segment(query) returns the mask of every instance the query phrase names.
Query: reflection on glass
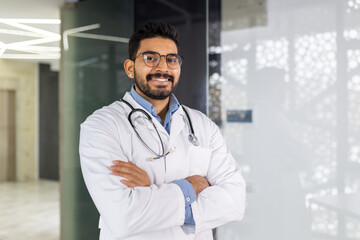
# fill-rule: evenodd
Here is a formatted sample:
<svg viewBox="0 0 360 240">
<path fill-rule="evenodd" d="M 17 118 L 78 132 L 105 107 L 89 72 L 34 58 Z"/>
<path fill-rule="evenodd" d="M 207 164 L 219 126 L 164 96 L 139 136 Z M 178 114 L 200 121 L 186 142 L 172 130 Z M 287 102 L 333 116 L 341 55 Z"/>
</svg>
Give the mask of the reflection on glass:
<svg viewBox="0 0 360 240">
<path fill-rule="evenodd" d="M 360 1 L 358 0 L 348 0 L 347 4 L 348 2 L 348 6 L 347 11 L 349 13 L 351 13 L 352 9 L 354 11 L 355 9 L 355 11 L 360 9 Z"/>
<path fill-rule="evenodd" d="M 360 46 L 358 42 L 360 38 L 360 0 L 354 0 L 304 4 L 297 2 L 297 7 L 280 5 L 278 0 L 270 0 L 268 4 L 268 26 L 256 28 L 223 30 L 221 34 L 221 45 L 211 50 L 221 55 L 221 75 L 217 73 L 210 77 L 210 83 L 217 84 L 219 104 L 222 122 L 221 130 L 232 153 L 239 163 L 247 184 L 247 210 L 243 221 L 220 227 L 217 232 L 217 240 L 247 239 L 251 240 L 326 239 L 360 239 L 360 150 Z M 253 110 L 253 123 L 247 124 L 226 121 L 226 113 L 231 110 Z M 304 18 L 304 12 L 315 13 L 308 18 Z"/>
<path fill-rule="evenodd" d="M 256 69 L 262 69 L 268 67 L 274 67 L 285 70 L 287 73 L 289 69 L 289 60 L 288 62 L 289 54 L 288 52 L 289 48 L 289 44 L 287 38 L 283 38 L 276 40 L 266 40 L 258 41 L 256 48 Z M 285 76 L 285 81 L 288 82 L 289 80 L 289 75 L 287 74 Z"/>
<path fill-rule="evenodd" d="M 360 50 L 358 49 L 351 49 L 347 51 L 348 63 L 348 71 L 350 71 L 357 68 L 360 64 Z"/>
<path fill-rule="evenodd" d="M 247 76 L 248 60 L 246 59 L 240 59 L 242 58 L 235 60 L 230 60 L 226 62 L 224 68 L 227 69 L 226 73 L 224 74 L 225 76 L 226 77 L 239 82 L 243 84 L 244 86 L 247 82 Z"/>
<path fill-rule="evenodd" d="M 360 38 L 360 29 L 355 29 L 351 28 L 353 29 L 348 29 L 344 31 L 344 39 L 348 41 L 349 40 L 359 40 Z"/>
<path fill-rule="evenodd" d="M 311 204 L 311 212 L 313 216 L 312 219 L 312 224 L 311 228 L 313 232 L 325 234 L 331 236 L 336 236 L 337 234 L 338 219 L 335 211 L 330 211 L 325 208 L 315 204 Z"/>
<path fill-rule="evenodd" d="M 351 239 L 360 239 L 360 230 L 359 232 L 360 226 L 360 220 L 355 218 L 349 217 L 348 217 L 345 219 L 346 223 L 346 237 L 350 238 Z"/>
<path fill-rule="evenodd" d="M 325 33 L 319 33 L 311 35 L 303 35 L 296 38 L 294 43 L 295 51 L 295 75 L 294 80 L 296 84 L 295 90 L 297 95 L 295 107 L 298 109 L 326 90 L 336 82 L 336 34 L 333 32 L 329 32 Z"/>
</svg>

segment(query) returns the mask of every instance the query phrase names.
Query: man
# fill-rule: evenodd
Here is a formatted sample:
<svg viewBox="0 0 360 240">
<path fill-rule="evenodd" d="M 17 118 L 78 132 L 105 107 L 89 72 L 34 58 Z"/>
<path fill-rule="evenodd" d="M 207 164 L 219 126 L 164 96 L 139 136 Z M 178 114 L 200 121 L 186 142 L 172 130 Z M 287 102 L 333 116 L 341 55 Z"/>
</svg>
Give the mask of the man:
<svg viewBox="0 0 360 240">
<path fill-rule="evenodd" d="M 130 93 L 126 93 L 123 99 L 94 112 L 81 126 L 80 143 L 81 165 L 85 182 L 92 198 L 100 214 L 99 228 L 101 228 L 100 239 L 106 240 L 127 239 L 135 240 L 212 239 L 212 229 L 228 222 L 242 219 L 244 213 L 245 183 L 235 161 L 227 149 L 218 127 L 202 113 L 180 105 L 173 94 L 180 77 L 182 58 L 178 53 L 178 33 L 175 28 L 167 24 L 157 23 L 149 23 L 134 33 L 129 42 L 129 59 L 125 61 L 124 66 L 127 75 L 135 81 Z"/>
</svg>

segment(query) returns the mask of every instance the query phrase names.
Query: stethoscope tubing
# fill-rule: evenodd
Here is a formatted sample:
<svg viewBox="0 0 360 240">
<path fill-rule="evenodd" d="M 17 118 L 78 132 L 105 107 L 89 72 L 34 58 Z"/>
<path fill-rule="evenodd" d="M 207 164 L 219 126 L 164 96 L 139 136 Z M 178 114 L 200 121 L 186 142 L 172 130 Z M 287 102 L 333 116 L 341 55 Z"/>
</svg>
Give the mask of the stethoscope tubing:
<svg viewBox="0 0 360 240">
<path fill-rule="evenodd" d="M 165 152 L 164 145 L 160 135 L 150 115 L 144 110 L 139 108 L 135 108 L 127 101 L 123 99 L 119 100 L 123 102 L 131 109 L 131 111 L 128 115 L 128 120 L 130 124 L 134 130 L 136 134 L 146 148 L 156 156 L 152 159 L 158 159 L 165 156 L 170 153 L 168 151 L 165 155 Z M 159 154 L 152 150 L 145 142 L 140 136 L 140 135 L 135 128 L 134 124 L 132 123 L 131 116 L 136 112 L 142 112 L 151 123 L 156 131 L 158 137 L 160 141 L 162 150 L 162 154 Z M 183 105 L 181 105 L 185 113 L 186 114 L 190 129 L 190 133 L 188 137 L 189 140 L 193 145 L 197 146 L 199 145 L 197 137 L 195 135 L 192 123 L 189 115 L 187 111 Z"/>
</svg>

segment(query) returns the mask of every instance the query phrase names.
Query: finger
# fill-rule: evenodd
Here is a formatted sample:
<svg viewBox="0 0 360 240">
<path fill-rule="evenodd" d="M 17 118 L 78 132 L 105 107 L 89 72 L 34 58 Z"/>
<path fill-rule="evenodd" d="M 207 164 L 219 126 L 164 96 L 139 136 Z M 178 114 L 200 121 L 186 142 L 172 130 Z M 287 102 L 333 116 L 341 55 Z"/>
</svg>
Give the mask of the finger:
<svg viewBox="0 0 360 240">
<path fill-rule="evenodd" d="M 119 172 L 115 170 L 111 170 L 111 174 L 116 176 L 120 176 L 121 177 L 123 173 L 121 172 Z"/>
<path fill-rule="evenodd" d="M 127 164 L 118 164 L 110 166 L 110 170 L 114 170 L 123 172 L 127 173 L 131 173 L 135 172 L 139 174 L 142 173 L 143 170 L 139 168 L 135 165 Z"/>
<path fill-rule="evenodd" d="M 131 161 L 127 162 L 117 160 L 113 161 L 115 165 L 111 166 L 110 168 L 113 172 L 113 174 L 119 176 L 127 178 L 132 181 L 136 184 L 138 184 L 142 186 L 149 186 L 150 182 L 146 171 L 138 167 Z"/>
<path fill-rule="evenodd" d="M 124 177 L 134 178 L 133 174 L 130 172 L 130 173 L 122 171 L 123 170 L 111 169 L 111 174 L 114 175 L 122 177 L 126 178 Z"/>
<path fill-rule="evenodd" d="M 115 160 L 112 162 L 116 165 L 136 165 L 131 161 L 125 161 Z"/>
<path fill-rule="evenodd" d="M 130 173 L 132 172 L 131 169 L 130 169 L 126 167 L 114 166 L 115 165 L 109 167 L 111 168 L 108 168 L 112 171 L 120 173 Z"/>
<path fill-rule="evenodd" d="M 129 167 L 123 167 L 115 166 L 111 166 L 110 169 L 114 175 L 121 176 L 123 177 L 128 176 L 134 178 L 131 180 L 137 181 L 135 182 L 140 183 L 144 182 L 140 179 L 147 179 L 147 173 L 144 171 L 140 169 L 139 171 L 136 171 L 136 169 Z"/>
<path fill-rule="evenodd" d="M 129 178 L 131 179 L 125 179 L 121 180 L 121 182 L 125 181 L 127 184 L 127 186 L 131 187 L 140 186 L 145 187 L 143 186 L 147 186 L 151 185 L 149 184 L 145 181 L 143 181 L 139 179 L 133 179 Z"/>
<path fill-rule="evenodd" d="M 110 168 L 112 174 L 115 175 L 131 179 L 131 180 L 136 182 L 138 183 L 142 183 L 144 179 L 148 179 L 147 174 L 146 172 L 142 172 L 140 173 L 136 171 L 133 171 L 130 169 L 114 167 L 115 168 Z"/>
<path fill-rule="evenodd" d="M 129 181 L 136 183 L 139 183 L 139 181 L 137 177 L 131 174 L 124 173 L 120 173 L 120 174 L 116 172 L 115 171 L 113 175 L 121 176 L 122 177 Z"/>
<path fill-rule="evenodd" d="M 121 184 L 122 183 L 127 186 L 131 188 L 139 186 L 134 183 L 126 180 L 121 180 Z"/>
<path fill-rule="evenodd" d="M 143 171 L 141 168 L 137 167 L 134 163 L 130 161 L 131 162 L 124 162 L 116 160 L 115 162 L 114 160 L 114 165 L 112 165 L 116 167 L 120 167 L 128 170 L 125 172 L 130 172 L 134 171 L 140 173 L 144 172 Z"/>
<path fill-rule="evenodd" d="M 150 186 L 150 181 L 147 175 L 140 175 L 133 173 L 131 174 L 123 174 L 123 177 L 130 181 L 139 186 Z"/>
</svg>

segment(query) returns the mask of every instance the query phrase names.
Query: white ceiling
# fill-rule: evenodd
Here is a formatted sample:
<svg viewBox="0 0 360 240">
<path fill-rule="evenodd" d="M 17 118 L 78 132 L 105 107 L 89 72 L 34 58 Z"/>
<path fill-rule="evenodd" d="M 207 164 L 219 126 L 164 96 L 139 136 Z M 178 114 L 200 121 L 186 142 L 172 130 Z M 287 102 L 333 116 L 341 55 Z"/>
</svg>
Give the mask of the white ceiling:
<svg viewBox="0 0 360 240">
<path fill-rule="evenodd" d="M 3 54 L 0 58 L 17 57 L 13 54 L 19 54 L 19 59 L 23 58 L 25 53 L 25 58 L 31 58 L 31 54 L 35 57 L 32 61 L 50 63 L 57 66 L 59 61 L 55 55 L 59 57 L 60 39 L 56 41 L 60 32 L 60 23 L 51 24 L 27 23 L 23 21 L 18 21 L 9 24 L 3 22 L 9 19 L 60 19 L 60 7 L 64 4 L 65 0 L 0 0 L 0 56 L 3 48 Z M 10 48 L 16 48 L 13 46 L 21 42 L 39 39 L 49 38 L 50 35 L 50 42 L 46 43 L 26 44 L 26 52 L 20 51 L 17 49 L 7 49 Z M 51 53 L 41 54 L 38 52 L 30 52 L 37 47 L 41 47 L 41 50 L 49 49 Z M 34 32 L 40 36 L 23 36 L 25 35 L 34 34 Z M 43 36 L 41 30 L 45 30 L 46 31 Z M 45 59 L 40 59 L 42 55 Z M 48 59 L 50 58 L 56 58 L 54 59 Z"/>
</svg>

